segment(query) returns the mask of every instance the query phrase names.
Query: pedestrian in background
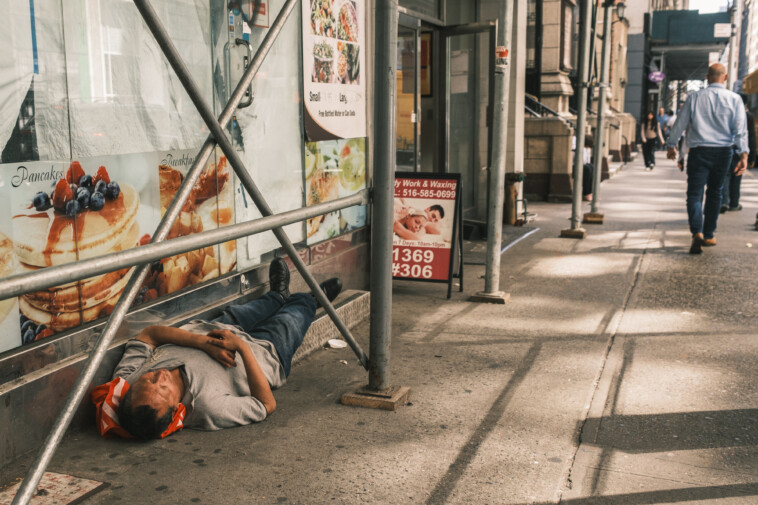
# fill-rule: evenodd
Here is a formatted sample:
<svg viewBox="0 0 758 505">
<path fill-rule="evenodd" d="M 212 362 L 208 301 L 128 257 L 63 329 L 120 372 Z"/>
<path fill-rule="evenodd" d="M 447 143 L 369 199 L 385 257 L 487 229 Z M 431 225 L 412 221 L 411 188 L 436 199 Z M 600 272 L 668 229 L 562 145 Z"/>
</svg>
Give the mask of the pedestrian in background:
<svg viewBox="0 0 758 505">
<path fill-rule="evenodd" d="M 660 107 L 658 114 L 656 117 L 662 132 L 664 140 L 668 138 L 669 132 L 670 131 L 669 122 L 671 117 L 671 113 L 666 113 L 663 107 Z M 663 149 L 664 147 L 664 142 L 661 142 L 660 148 Z"/>
<path fill-rule="evenodd" d="M 677 160 L 676 143 L 688 127 L 687 141 L 689 148 L 687 163 L 687 208 L 692 241 L 689 254 L 701 254 L 703 246 L 716 246 L 716 240 L 714 236 L 721 204 L 721 193 L 726 171 L 730 169 L 733 152 L 739 153 L 739 159 L 733 171 L 737 175 L 742 175 L 746 169 L 749 150 L 747 137 L 746 116 L 743 103 L 739 95 L 727 90 L 724 85 L 727 75 L 724 65 L 717 63 L 709 67 L 706 76 L 709 86 L 689 96 L 680 112 L 667 141 L 668 152 L 667 157 L 672 160 Z M 705 188 L 705 206 L 702 205 Z"/>
<path fill-rule="evenodd" d="M 643 142 L 643 156 L 645 164 L 647 170 L 651 171 L 655 166 L 655 156 L 656 142 L 660 141 L 661 145 L 663 145 L 664 141 L 659 121 L 655 117 L 654 112 L 649 112 L 646 120 L 643 126 L 642 136 Z"/>
<path fill-rule="evenodd" d="M 724 213 L 728 211 L 737 211 L 742 210 L 742 206 L 739 202 L 740 197 L 741 183 L 742 175 L 735 174 L 734 170 L 740 158 L 739 154 L 735 152 L 732 158 L 731 170 L 727 170 L 722 191 L 722 199 L 720 212 Z M 748 141 L 749 152 L 748 157 L 748 168 L 752 168 L 755 163 L 756 137 L 754 116 L 747 107 L 748 96 L 744 93 L 740 93 L 745 108 L 747 125 Z"/>
</svg>

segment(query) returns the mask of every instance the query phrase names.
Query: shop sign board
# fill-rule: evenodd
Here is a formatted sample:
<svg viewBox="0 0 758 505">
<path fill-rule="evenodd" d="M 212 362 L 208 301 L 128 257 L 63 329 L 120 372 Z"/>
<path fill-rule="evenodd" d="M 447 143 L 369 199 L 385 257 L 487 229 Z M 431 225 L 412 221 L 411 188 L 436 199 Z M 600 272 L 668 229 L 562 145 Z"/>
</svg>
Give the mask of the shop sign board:
<svg viewBox="0 0 758 505">
<path fill-rule="evenodd" d="M 365 32 L 365 0 L 310 0 L 302 2 L 303 38 L 304 121 L 307 140 L 312 141 L 331 140 L 362 137 L 366 137 L 366 117 Z"/>
<path fill-rule="evenodd" d="M 731 23 L 714 23 L 714 38 L 727 38 L 731 37 L 732 31 L 732 27 Z"/>
<path fill-rule="evenodd" d="M 394 201 L 392 271 L 394 279 L 401 279 L 448 283 L 448 298 L 451 292 L 453 277 L 462 278 L 462 246 L 460 200 L 460 174 L 437 174 L 396 172 L 395 177 Z M 459 269 L 453 268 L 457 264 Z"/>
</svg>

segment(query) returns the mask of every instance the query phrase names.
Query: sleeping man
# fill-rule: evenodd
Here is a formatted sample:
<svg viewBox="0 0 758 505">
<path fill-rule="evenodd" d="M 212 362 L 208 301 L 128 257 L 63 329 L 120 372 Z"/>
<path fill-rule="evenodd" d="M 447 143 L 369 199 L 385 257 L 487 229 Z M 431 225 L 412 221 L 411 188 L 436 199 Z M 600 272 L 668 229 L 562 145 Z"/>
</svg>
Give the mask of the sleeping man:
<svg viewBox="0 0 758 505">
<path fill-rule="evenodd" d="M 144 439 L 159 438 L 170 433 L 169 427 L 179 411 L 184 412 L 182 426 L 204 430 L 214 430 L 249 424 L 263 420 L 277 408 L 272 391 L 284 384 L 289 373 L 292 359 L 314 317 L 317 306 L 315 298 L 309 293 L 289 294 L 289 269 L 283 259 L 275 259 L 270 266 L 269 273 L 271 290 L 263 297 L 244 304 L 227 307 L 220 316 L 211 321 L 195 320 L 180 327 L 148 326 L 134 339 L 128 341 L 122 358 L 115 369 L 114 378 L 122 377 L 130 386 L 118 405 L 118 424 L 133 436 Z M 340 280 L 333 277 L 320 285 L 330 301 L 337 297 L 341 288 Z"/>
</svg>

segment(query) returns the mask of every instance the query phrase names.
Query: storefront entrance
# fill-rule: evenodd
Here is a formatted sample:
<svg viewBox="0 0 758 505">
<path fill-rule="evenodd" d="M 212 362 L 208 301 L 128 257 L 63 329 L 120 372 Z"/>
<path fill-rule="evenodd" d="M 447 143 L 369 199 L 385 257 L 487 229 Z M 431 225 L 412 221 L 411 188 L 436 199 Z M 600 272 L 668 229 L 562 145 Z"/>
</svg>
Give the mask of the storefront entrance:
<svg viewBox="0 0 758 505">
<path fill-rule="evenodd" d="M 397 58 L 396 162 L 398 171 L 449 173 L 460 173 L 462 177 L 462 197 L 465 219 L 484 220 L 486 216 L 487 180 L 491 139 L 490 131 L 495 31 L 494 22 L 475 23 L 446 27 L 438 26 L 404 13 L 399 14 Z"/>
</svg>

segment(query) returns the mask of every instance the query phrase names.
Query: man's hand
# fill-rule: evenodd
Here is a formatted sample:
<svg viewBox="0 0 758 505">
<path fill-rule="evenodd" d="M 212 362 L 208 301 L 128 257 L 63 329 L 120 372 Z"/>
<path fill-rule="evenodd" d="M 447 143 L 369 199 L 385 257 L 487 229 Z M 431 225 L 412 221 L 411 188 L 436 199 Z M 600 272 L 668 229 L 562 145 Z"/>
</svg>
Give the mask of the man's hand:
<svg viewBox="0 0 758 505">
<path fill-rule="evenodd" d="M 742 153 L 740 159 L 735 168 L 734 173 L 735 175 L 739 176 L 744 174 L 747 168 L 747 160 L 748 154 L 746 153 Z"/>
<path fill-rule="evenodd" d="M 213 330 L 206 335 L 208 337 L 201 349 L 223 366 L 228 368 L 237 366 L 235 359 L 238 343 L 232 339 L 240 339 L 231 332 L 227 330 Z"/>
<path fill-rule="evenodd" d="M 677 160 L 678 155 L 677 150 L 677 149 L 673 147 L 669 147 L 667 151 L 667 159 L 672 160 Z"/>
</svg>

